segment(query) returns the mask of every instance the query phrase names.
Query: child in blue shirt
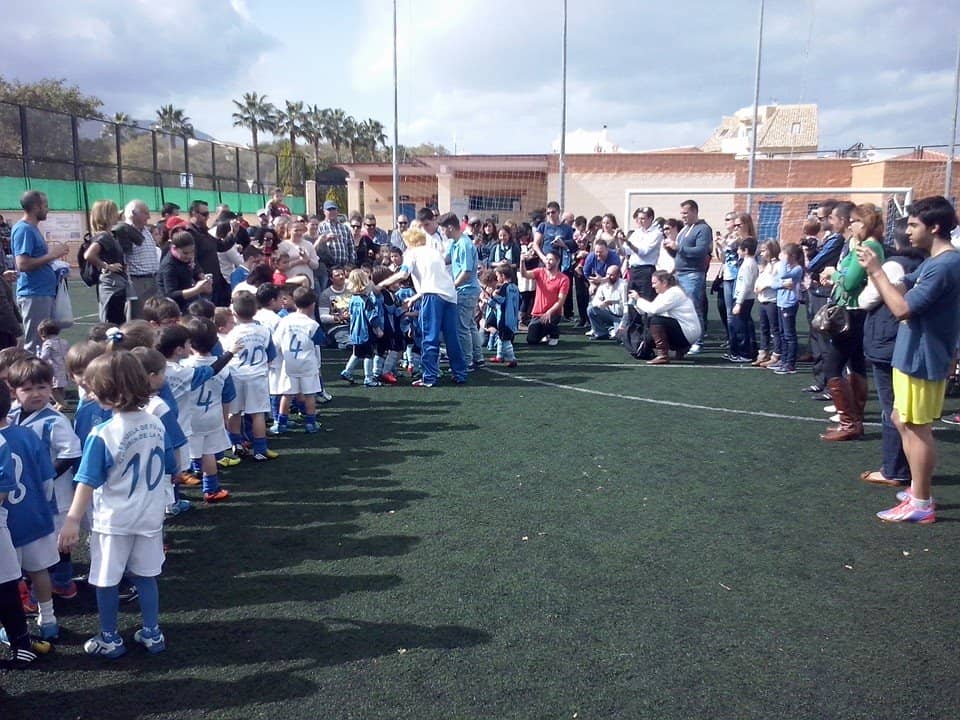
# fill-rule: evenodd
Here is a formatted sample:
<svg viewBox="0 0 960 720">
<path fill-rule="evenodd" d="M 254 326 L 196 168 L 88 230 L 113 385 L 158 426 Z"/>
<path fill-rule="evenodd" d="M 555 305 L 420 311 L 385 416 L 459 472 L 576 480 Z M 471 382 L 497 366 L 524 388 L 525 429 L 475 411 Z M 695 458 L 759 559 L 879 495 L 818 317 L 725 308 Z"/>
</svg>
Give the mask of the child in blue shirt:
<svg viewBox="0 0 960 720">
<path fill-rule="evenodd" d="M 348 308 L 350 317 L 350 337 L 352 352 L 340 377 L 351 384 L 355 384 L 352 373 L 362 359 L 364 371 L 364 386 L 369 387 L 379 387 L 381 383 L 374 374 L 374 341 L 383 335 L 383 331 L 374 290 L 369 277 L 364 270 L 354 269 L 347 278 L 346 287 L 351 296 Z"/>
<path fill-rule="evenodd" d="M 799 295 L 804 274 L 802 246 L 795 243 L 788 243 L 782 249 L 780 256 L 780 270 L 770 286 L 777 291 L 777 304 L 780 327 L 782 352 L 780 364 L 767 367 L 774 370 L 776 374 L 796 374 L 797 344 L 796 317 L 799 304 Z"/>
<path fill-rule="evenodd" d="M 496 354 L 491 363 L 506 363 L 508 367 L 515 368 L 517 364 L 513 343 L 519 320 L 520 296 L 514 269 L 510 265 L 502 264 L 495 269 L 494 286 L 490 287 L 490 296 L 487 307 L 492 310 L 496 337 Z"/>
<path fill-rule="evenodd" d="M 422 329 L 419 322 L 419 314 L 420 306 L 418 297 L 410 278 L 402 282 L 396 293 L 396 300 L 401 312 L 400 319 L 400 330 L 403 336 L 404 348 L 404 364 L 410 376 L 419 376 L 420 370 L 420 350 L 422 338 Z"/>
<path fill-rule="evenodd" d="M 13 464 L 15 488 L 2 502 L 7 514 L 7 527 L 21 567 L 30 577 L 34 594 L 38 600 L 39 616 L 38 621 L 40 638 L 52 641 L 59 636 L 59 627 L 53 608 L 51 579 L 48 570 L 59 561 L 54 523 L 53 481 L 56 474 L 47 448 L 35 433 L 24 427 L 9 425 L 7 418 L 11 403 L 9 392 L 4 387 L 0 393 L 0 433 L 10 451 Z M 5 634 L 0 642 L 9 642 Z"/>
</svg>

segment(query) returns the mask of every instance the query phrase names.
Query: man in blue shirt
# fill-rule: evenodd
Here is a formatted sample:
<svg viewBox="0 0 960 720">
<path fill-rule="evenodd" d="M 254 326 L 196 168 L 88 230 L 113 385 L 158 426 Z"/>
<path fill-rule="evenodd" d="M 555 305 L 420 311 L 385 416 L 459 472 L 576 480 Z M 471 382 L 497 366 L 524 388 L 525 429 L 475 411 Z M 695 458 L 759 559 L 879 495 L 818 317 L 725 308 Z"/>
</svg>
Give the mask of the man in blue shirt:
<svg viewBox="0 0 960 720">
<path fill-rule="evenodd" d="M 894 421 L 900 434 L 911 473 L 911 488 L 896 495 L 901 504 L 877 514 L 880 519 L 889 522 L 931 523 L 935 521 L 935 511 L 930 491 L 935 461 L 935 449 L 932 424 L 941 415 L 947 376 L 960 332 L 960 253 L 950 243 L 950 233 L 957 226 L 955 210 L 946 198 L 936 196 L 921 199 L 907 207 L 908 220 L 907 233 L 912 246 L 929 251 L 930 255 L 915 271 L 907 275 L 896 286 L 887 278 L 875 253 L 863 245 L 856 250 L 860 264 L 865 268 L 887 307 L 900 322 L 893 355 Z"/>
<path fill-rule="evenodd" d="M 572 288 L 573 285 L 573 257 L 577 250 L 572 223 L 561 218 L 561 209 L 559 203 L 552 201 L 546 205 L 546 220 L 535 225 L 534 243 L 544 254 L 552 252 L 556 255 L 559 261 L 559 269 L 567 276 Z M 571 292 L 565 300 L 563 315 L 565 319 L 571 319 L 573 314 L 573 302 Z"/>
<path fill-rule="evenodd" d="M 438 221 L 441 230 L 447 240 L 451 241 L 446 253 L 457 294 L 458 314 L 457 332 L 462 353 L 468 364 L 468 370 L 484 365 L 483 346 L 476 320 L 480 287 L 478 276 L 478 254 L 470 237 L 460 233 L 460 222 L 455 213 L 450 212 L 441 216 Z"/>
<path fill-rule="evenodd" d="M 64 257 L 68 251 L 66 244 L 52 243 L 48 247 L 38 227 L 39 223 L 47 218 L 48 210 L 47 195 L 32 189 L 21 196 L 21 204 L 24 214 L 20 221 L 13 227 L 11 234 L 12 252 L 19 275 L 17 281 L 17 297 L 24 323 L 25 349 L 32 354 L 36 353 L 41 343 L 38 333 L 38 327 L 41 322 L 51 318 L 58 281 L 51 263 Z"/>
</svg>

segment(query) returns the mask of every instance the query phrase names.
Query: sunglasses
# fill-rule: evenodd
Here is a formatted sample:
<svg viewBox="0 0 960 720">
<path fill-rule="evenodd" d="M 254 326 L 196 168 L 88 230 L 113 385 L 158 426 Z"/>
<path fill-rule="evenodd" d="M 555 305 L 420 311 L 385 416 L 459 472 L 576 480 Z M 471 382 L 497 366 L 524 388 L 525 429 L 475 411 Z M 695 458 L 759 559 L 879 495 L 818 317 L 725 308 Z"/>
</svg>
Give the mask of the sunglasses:
<svg viewBox="0 0 960 720">
<path fill-rule="evenodd" d="M 371 227 L 375 228 L 376 227 L 376 223 L 367 223 L 366 222 L 365 227 L 371 228 Z"/>
<path fill-rule="evenodd" d="M 400 222 L 397 224 L 402 225 L 408 225 L 408 222 L 403 221 L 405 222 Z"/>
<path fill-rule="evenodd" d="M 354 229 L 359 229 L 363 226 L 359 225 L 355 225 L 351 224 L 351 227 Z"/>
</svg>

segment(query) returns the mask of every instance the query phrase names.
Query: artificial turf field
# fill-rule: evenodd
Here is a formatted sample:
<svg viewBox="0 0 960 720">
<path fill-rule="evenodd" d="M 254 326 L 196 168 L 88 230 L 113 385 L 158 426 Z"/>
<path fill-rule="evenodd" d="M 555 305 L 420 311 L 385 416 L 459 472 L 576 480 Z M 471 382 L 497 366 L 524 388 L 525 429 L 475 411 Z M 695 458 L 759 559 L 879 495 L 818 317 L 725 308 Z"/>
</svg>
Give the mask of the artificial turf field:
<svg viewBox="0 0 960 720">
<path fill-rule="evenodd" d="M 170 550 L 161 583 L 161 620 L 169 650 L 154 657 L 137 647 L 116 662 L 88 659 L 79 646 L 96 628 L 95 600 L 89 590 L 57 607 L 64 634 L 54 653 L 29 671 L 0 676 L 0 718 L 533 718 L 960 718 L 957 600 L 960 527 L 960 434 L 943 425 L 936 485 L 939 522 L 930 526 L 884 525 L 872 514 L 893 504 L 893 492 L 859 483 L 859 472 L 879 466 L 879 426 L 871 425 L 863 442 L 828 444 L 818 441 L 826 415 L 800 391 L 809 375 L 785 376 L 727 365 L 714 349 L 691 362 L 657 368 L 630 361 L 618 345 L 588 342 L 568 324 L 559 347 L 519 348 L 520 369 L 476 371 L 466 386 L 364 388 L 329 382 L 335 401 L 321 410 L 322 432 L 311 437 L 295 433 L 271 443 L 283 456 L 267 465 L 244 464 L 222 476 L 234 498 L 221 505 L 197 508 L 169 524 Z M 138 619 L 136 606 L 123 609 L 120 627 L 129 641 Z M 335 379 L 342 353 L 327 353 L 324 376 Z M 871 400 L 867 420 L 878 421 L 877 404 Z"/>
</svg>

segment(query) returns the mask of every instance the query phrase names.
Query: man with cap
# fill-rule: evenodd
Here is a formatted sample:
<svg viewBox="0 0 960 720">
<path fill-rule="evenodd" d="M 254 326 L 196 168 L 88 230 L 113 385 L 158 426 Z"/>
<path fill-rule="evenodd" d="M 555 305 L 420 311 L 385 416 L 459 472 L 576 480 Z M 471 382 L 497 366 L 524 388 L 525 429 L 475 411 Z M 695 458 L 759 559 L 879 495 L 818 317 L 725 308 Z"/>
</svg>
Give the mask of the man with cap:
<svg viewBox="0 0 960 720">
<path fill-rule="evenodd" d="M 399 249 L 402 251 L 406 249 L 406 246 L 401 235 L 409 228 L 409 221 L 406 215 L 401 214 L 397 216 L 395 229 L 390 233 L 390 244 L 394 247 Z"/>
<path fill-rule="evenodd" d="M 332 257 L 332 267 L 350 265 L 355 264 L 355 253 L 353 237 L 350 228 L 339 221 L 339 208 L 336 202 L 327 199 L 323 206 L 325 220 L 318 227 L 319 236 L 316 247 L 318 255 L 325 251 Z"/>
</svg>

